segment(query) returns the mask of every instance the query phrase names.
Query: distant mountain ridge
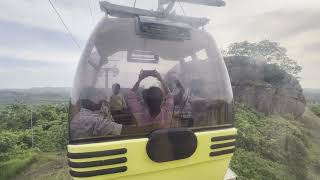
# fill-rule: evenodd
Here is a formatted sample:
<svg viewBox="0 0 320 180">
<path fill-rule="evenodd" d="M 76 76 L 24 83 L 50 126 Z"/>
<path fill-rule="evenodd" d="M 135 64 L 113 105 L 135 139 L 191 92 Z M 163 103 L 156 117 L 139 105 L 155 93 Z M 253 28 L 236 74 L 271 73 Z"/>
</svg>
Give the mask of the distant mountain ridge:
<svg viewBox="0 0 320 180">
<path fill-rule="evenodd" d="M 320 89 L 316 89 L 306 88 L 304 90 L 304 94 L 306 98 L 308 103 L 313 104 L 319 104 L 320 102 Z"/>
<path fill-rule="evenodd" d="M 4 105 L 11 104 L 16 102 L 36 104 L 43 104 L 66 103 L 69 101 L 71 88 L 69 87 L 34 87 L 36 88 L 22 89 L 0 89 L 0 105 Z M 315 89 L 305 88 L 304 90 L 303 88 L 303 93 L 306 98 L 307 102 L 312 104 L 319 103 L 320 103 L 320 89 Z"/>
<path fill-rule="evenodd" d="M 40 88 L 18 89 L 0 89 L 0 105 L 5 105 L 20 102 L 20 103 L 33 104 L 51 104 L 64 103 L 68 102 L 70 95 L 70 89 L 72 88 L 66 87 L 42 87 Z"/>
</svg>

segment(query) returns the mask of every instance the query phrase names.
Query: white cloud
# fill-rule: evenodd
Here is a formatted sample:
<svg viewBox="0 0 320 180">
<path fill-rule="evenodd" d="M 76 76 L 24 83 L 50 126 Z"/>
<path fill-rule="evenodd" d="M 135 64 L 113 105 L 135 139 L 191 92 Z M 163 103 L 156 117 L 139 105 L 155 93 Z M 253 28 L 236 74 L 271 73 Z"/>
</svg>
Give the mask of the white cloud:
<svg viewBox="0 0 320 180">
<path fill-rule="evenodd" d="M 56 31 L 67 32 L 59 20 L 57 16 L 47 0 L 2 0 L 0 3 L 1 10 L 0 13 L 0 19 L 5 21 L 14 22 L 37 27 L 44 28 Z M 80 39 L 86 39 L 89 33 L 92 29 L 91 17 L 88 9 L 85 8 L 88 6 L 80 7 L 77 6 L 73 7 L 64 7 L 62 3 L 58 3 L 63 1 L 55 0 L 57 1 L 52 0 L 58 10 L 72 33 Z M 79 4 L 84 5 L 84 2 Z"/>
<path fill-rule="evenodd" d="M 0 46 L 0 55 L 4 57 L 12 57 L 18 59 L 29 60 L 43 62 L 49 62 L 59 64 L 76 64 L 79 59 L 81 53 L 63 51 L 47 50 L 24 49 L 14 49 Z"/>
<path fill-rule="evenodd" d="M 320 87 L 319 81 L 320 73 L 318 69 L 320 53 L 319 46 L 320 28 L 317 26 L 319 17 L 313 15 L 315 11 L 319 15 L 320 7 L 320 0 L 256 0 L 226 0 L 228 6 L 221 8 L 216 8 L 192 5 L 183 3 L 183 8 L 187 15 L 202 17 L 210 17 L 211 23 L 205 28 L 214 35 L 220 47 L 224 47 L 233 42 L 246 40 L 253 41 L 257 41 L 267 39 L 278 41 L 288 49 L 289 54 L 303 66 L 302 83 L 304 87 Z M 49 30 L 53 32 L 66 32 L 64 28 L 47 0 L 1 0 L 0 5 L 1 9 L 0 14 L 0 20 L 10 22 L 21 24 L 32 27 L 37 27 Z M 58 10 L 71 31 L 78 40 L 85 41 L 90 34 L 93 28 L 93 24 L 96 24 L 104 14 L 100 11 L 98 3 L 101 0 L 90 0 L 93 13 L 93 18 L 91 17 L 87 0 L 52 0 Z M 67 67 L 72 64 L 74 69 L 81 53 L 68 48 L 64 49 L 64 46 L 59 47 L 59 43 L 43 39 L 43 42 L 39 40 L 38 43 L 43 43 L 44 48 L 34 47 L 30 43 L 25 45 L 15 47 L 13 46 L 8 47 L 1 43 L 0 50 L 0 56 L 4 56 L 44 62 L 57 63 L 63 64 Z M 38 78 L 42 81 L 33 80 L 35 86 L 44 85 L 48 85 L 43 77 L 51 78 L 52 74 L 59 72 L 60 77 L 72 75 L 73 70 L 49 69 L 45 71 L 39 71 L 33 76 L 29 76 L 30 81 L 34 78 Z M 14 73 L 17 79 L 7 84 L 7 87 L 14 86 L 15 81 L 23 81 L 24 73 L 11 70 L 5 72 L 1 71 L 1 76 L 8 76 L 13 77 Z M 137 0 L 137 7 L 141 7 L 149 9 L 155 9 L 156 0 Z M 111 0 L 111 2 L 126 5 L 133 5 L 134 0 Z M 180 7 L 178 5 L 176 12 L 182 14 Z M 64 39 L 72 44 L 71 39 Z M 25 43 L 18 40 L 17 43 Z M 25 83 L 19 83 L 20 86 Z M 309 28 L 313 25 L 313 29 Z"/>
</svg>

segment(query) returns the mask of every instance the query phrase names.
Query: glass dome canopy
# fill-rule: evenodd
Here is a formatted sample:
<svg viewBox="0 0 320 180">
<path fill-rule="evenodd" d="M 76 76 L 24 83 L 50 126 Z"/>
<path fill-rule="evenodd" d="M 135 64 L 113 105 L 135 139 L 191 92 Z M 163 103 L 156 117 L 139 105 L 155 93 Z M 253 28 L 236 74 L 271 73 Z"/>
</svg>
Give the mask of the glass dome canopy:
<svg viewBox="0 0 320 180">
<path fill-rule="evenodd" d="M 232 123 L 230 119 L 230 104 L 233 98 L 229 76 L 221 54 L 213 38 L 208 32 L 180 23 L 175 23 L 154 18 L 109 18 L 105 17 L 99 23 L 92 34 L 81 57 L 76 74 L 71 97 L 70 132 L 71 140 L 96 138 L 97 137 L 112 137 L 126 135 L 145 135 L 156 129 L 163 128 L 187 127 L 194 130 Z M 137 94 L 137 98 L 144 113 L 148 113 L 148 108 L 144 100 L 143 92 L 150 87 L 160 87 L 164 96 L 161 107 L 164 107 L 167 97 L 164 92 L 163 83 L 168 87 L 173 97 L 173 107 L 168 109 L 169 125 L 158 125 L 155 119 L 152 123 L 144 124 L 139 122 L 136 112 L 132 112 L 135 108 L 130 102 L 130 94 L 139 77 L 141 70 L 149 72 L 156 70 L 161 75 L 163 82 L 151 76 L 141 81 Z M 126 107 L 116 113 L 112 112 L 112 98 L 115 97 L 112 88 L 115 83 L 120 85 L 120 94 Z M 147 26 L 142 27 L 142 21 L 146 22 Z"/>
</svg>

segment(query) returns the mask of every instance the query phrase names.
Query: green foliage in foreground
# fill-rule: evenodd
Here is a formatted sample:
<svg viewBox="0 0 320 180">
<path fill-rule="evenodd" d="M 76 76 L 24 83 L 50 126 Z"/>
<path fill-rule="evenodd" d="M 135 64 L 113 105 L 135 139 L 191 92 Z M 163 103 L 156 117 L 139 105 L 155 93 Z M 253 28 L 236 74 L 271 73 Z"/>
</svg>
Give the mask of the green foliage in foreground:
<svg viewBox="0 0 320 180">
<path fill-rule="evenodd" d="M 287 174 L 288 170 L 286 166 L 272 161 L 267 159 L 265 159 L 260 155 L 257 153 L 251 151 L 247 151 L 243 149 L 240 148 L 239 147 L 234 155 L 232 162 L 232 168 L 237 172 L 239 180 L 243 179 L 266 180 L 270 180 L 270 179 L 274 180 L 281 179 L 281 180 L 286 179 L 294 179 L 294 176 Z"/>
<path fill-rule="evenodd" d="M 243 106 L 236 107 L 236 120 L 235 124 L 238 129 L 239 138 L 238 139 L 237 150 L 231 162 L 231 166 L 238 175 L 240 179 L 245 179 L 262 180 L 266 179 L 279 180 L 314 180 L 319 179 L 320 175 L 320 134 L 319 130 L 320 124 L 320 118 L 315 115 L 311 110 L 307 109 L 305 114 L 301 120 L 295 120 L 290 116 L 271 116 L 267 117 Z M 38 154 L 35 159 L 31 151 L 32 147 L 31 138 L 32 132 L 30 128 L 31 107 L 21 104 L 14 104 L 0 109 L 0 167 L 1 175 L 0 179 L 6 179 L 14 174 L 16 174 L 25 167 L 32 168 L 36 172 L 40 171 L 50 161 L 51 166 L 46 169 L 51 169 L 51 173 L 43 175 L 39 175 L 38 179 L 68 179 L 67 164 L 55 169 L 53 168 L 59 166 L 65 157 L 58 159 L 56 155 L 49 159 L 49 152 L 44 155 Z M 62 105 L 43 105 L 32 107 L 33 117 L 34 147 L 43 152 L 62 151 L 65 149 L 67 142 L 67 109 Z M 28 165 L 36 160 L 30 167 Z M 53 177 L 49 174 L 55 174 Z"/>
<path fill-rule="evenodd" d="M 22 153 L 24 153 L 28 148 L 29 150 L 29 141 L 31 141 L 31 136 L 29 132 L 30 131 L 18 131 L 14 132 L 8 131 L 1 131 L 0 134 L 0 162 L 6 161 L 16 156 L 18 156 Z"/>
<path fill-rule="evenodd" d="M 33 162 L 35 161 L 35 152 L 30 149 L 37 149 L 44 152 L 57 151 L 65 150 L 67 142 L 67 134 L 68 130 L 67 125 L 67 108 L 62 104 L 54 105 L 28 106 L 20 103 L 1 107 L 0 112 L 0 179 L 7 179 L 19 173 L 23 169 Z M 33 134 L 31 127 L 31 116 L 33 121 Z M 34 138 L 34 143 L 32 148 L 32 133 Z"/>
<path fill-rule="evenodd" d="M 11 159 L 5 162 L 0 162 L 0 180 L 6 180 L 14 176 L 20 172 L 23 169 L 32 163 L 35 159 L 35 153 L 32 151 L 25 151 L 24 153 L 17 155 Z"/>
<path fill-rule="evenodd" d="M 71 178 L 69 174 L 69 170 L 67 158 L 65 153 L 47 152 L 38 152 L 34 159 L 35 159 L 33 163 L 23 170 L 22 172 L 13 178 L 16 180 L 71 180 Z"/>
<path fill-rule="evenodd" d="M 33 122 L 33 128 L 34 142 L 33 147 L 45 152 L 50 151 L 58 151 L 64 149 L 67 143 L 68 122 L 67 121 L 67 108 L 63 104 L 57 105 L 53 105 L 29 106 L 22 104 L 14 104 L 5 107 L 0 110 L 0 161 L 11 154 L 13 154 L 17 151 L 31 148 L 32 144 L 32 140 L 31 117 Z"/>
<path fill-rule="evenodd" d="M 238 107 L 236 111 L 236 120 L 235 124 L 238 129 L 239 138 L 238 139 L 237 150 L 233 159 L 232 158 L 231 166 L 239 176 L 240 179 L 253 179 L 294 180 L 309 179 L 310 152 L 311 146 L 307 136 L 305 130 L 300 122 L 295 120 L 289 116 L 284 117 L 280 116 L 274 116 L 266 117 L 254 111 L 244 107 Z"/>
</svg>

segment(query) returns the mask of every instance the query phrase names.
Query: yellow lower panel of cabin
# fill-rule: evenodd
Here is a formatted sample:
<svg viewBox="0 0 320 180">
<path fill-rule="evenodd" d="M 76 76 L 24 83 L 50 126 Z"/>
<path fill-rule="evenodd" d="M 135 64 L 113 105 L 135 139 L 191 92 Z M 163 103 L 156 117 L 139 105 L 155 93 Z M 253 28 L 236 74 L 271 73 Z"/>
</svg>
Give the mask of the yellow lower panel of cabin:
<svg viewBox="0 0 320 180">
<path fill-rule="evenodd" d="M 228 168 L 233 153 L 229 153 L 211 157 L 209 154 L 214 151 L 221 151 L 235 148 L 232 146 L 212 150 L 210 147 L 213 144 L 217 144 L 229 142 L 235 140 L 221 140 L 213 142 L 211 141 L 212 137 L 216 137 L 236 135 L 236 128 L 230 128 L 228 129 L 207 131 L 205 132 L 199 132 L 195 133 L 197 137 L 198 145 L 194 154 L 189 158 L 161 163 L 158 163 L 150 160 L 146 152 L 146 146 L 148 139 L 146 138 L 98 143 L 74 145 L 68 145 L 68 153 L 84 153 L 101 151 L 126 148 L 127 152 L 123 154 L 99 157 L 92 158 L 70 159 L 71 162 L 89 162 L 123 157 L 127 157 L 127 162 L 117 164 L 83 168 L 71 168 L 71 170 L 78 172 L 86 172 L 118 167 L 125 166 L 128 168 L 125 172 L 87 177 L 73 177 L 77 180 L 107 180 L 111 179 L 118 180 L 169 180 L 173 179 L 184 180 L 223 180 L 225 174 Z"/>
</svg>

